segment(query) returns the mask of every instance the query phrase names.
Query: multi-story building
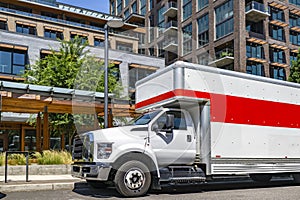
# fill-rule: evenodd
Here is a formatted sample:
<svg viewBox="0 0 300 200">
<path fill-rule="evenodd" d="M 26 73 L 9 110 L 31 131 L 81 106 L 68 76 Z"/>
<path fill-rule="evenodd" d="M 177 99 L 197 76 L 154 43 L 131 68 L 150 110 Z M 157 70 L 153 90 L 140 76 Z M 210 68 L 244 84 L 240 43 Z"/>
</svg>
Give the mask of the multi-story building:
<svg viewBox="0 0 300 200">
<path fill-rule="evenodd" d="M 286 80 L 289 75 L 292 61 L 296 59 L 300 42 L 300 1 L 296 0 L 245 0 L 241 1 L 229 0 L 110 0 L 110 13 L 124 18 L 126 21 L 135 22 L 144 26 L 146 30 L 146 40 L 147 54 L 161 57 L 165 57 L 167 65 L 177 60 L 185 60 L 190 62 L 204 64 L 226 69 L 239 71 L 260 76 L 270 77 L 276 79 Z"/>
<path fill-rule="evenodd" d="M 66 40 L 72 40 L 75 36 L 79 36 L 83 42 L 87 41 L 89 45 L 87 48 L 91 54 L 104 61 L 104 27 L 108 20 L 115 16 L 70 5 L 58 3 L 54 0 L 0 0 L 0 81 L 9 81 L 22 83 L 24 79 L 22 75 L 29 64 L 34 64 L 37 59 L 42 58 L 51 52 L 51 49 L 57 50 L 61 44 L 57 39 Z M 142 55 L 138 54 L 141 46 L 141 38 L 145 33 L 135 25 L 125 23 L 124 27 L 117 29 L 110 29 L 109 36 L 109 60 L 114 63 L 119 70 L 118 77 L 121 82 L 124 89 L 124 94 L 130 95 L 134 90 L 136 81 L 148 75 L 165 66 L 164 59 Z M 35 128 L 30 126 L 25 122 L 28 120 L 28 115 L 8 113 L 4 113 L 2 108 L 0 127 L 0 150 L 28 150 L 29 146 L 33 146 L 36 144 L 24 144 L 26 137 L 33 138 L 32 141 L 38 138 Z M 20 144 L 22 140 L 22 144 L 15 148 L 9 146 L 12 142 Z M 12 106 L 11 113 L 17 109 Z M 24 104 L 24 110 L 17 110 L 27 112 Z M 7 109 L 7 104 L 2 107 Z M 15 85 L 11 84 L 16 87 L 24 87 Z"/>
</svg>

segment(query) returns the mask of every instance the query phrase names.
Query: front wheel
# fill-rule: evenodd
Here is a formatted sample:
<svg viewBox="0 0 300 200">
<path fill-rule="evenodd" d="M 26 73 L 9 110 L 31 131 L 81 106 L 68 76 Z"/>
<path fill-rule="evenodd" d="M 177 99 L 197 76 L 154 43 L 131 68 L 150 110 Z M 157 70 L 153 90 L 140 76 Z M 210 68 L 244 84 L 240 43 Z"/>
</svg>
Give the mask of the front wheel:
<svg viewBox="0 0 300 200">
<path fill-rule="evenodd" d="M 121 165 L 121 166 L 116 173 L 114 180 L 117 191 L 122 195 L 126 197 L 134 197 L 141 196 L 145 194 L 146 194 L 150 187 L 151 183 L 151 175 L 149 170 L 147 166 L 143 163 L 139 161 L 129 161 Z"/>
</svg>

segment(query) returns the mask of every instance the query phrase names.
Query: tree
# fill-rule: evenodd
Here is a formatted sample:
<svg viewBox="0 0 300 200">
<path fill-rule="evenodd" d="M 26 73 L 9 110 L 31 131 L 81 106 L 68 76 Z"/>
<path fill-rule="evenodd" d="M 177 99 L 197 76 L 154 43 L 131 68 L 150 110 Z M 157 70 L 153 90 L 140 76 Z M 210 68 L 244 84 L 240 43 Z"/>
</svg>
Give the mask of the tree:
<svg viewBox="0 0 300 200">
<path fill-rule="evenodd" d="M 51 50 L 52 53 L 42 59 L 37 60 L 34 65 L 30 66 L 30 70 L 26 70 L 24 76 L 26 77 L 27 83 L 39 85 L 85 90 L 103 92 L 104 90 L 104 67 L 103 62 L 96 58 L 88 55 L 89 51 L 85 50 L 87 43 L 82 44 L 82 41 L 80 37 L 76 37 L 70 41 L 61 41 L 59 51 Z M 94 115 L 86 116 L 81 116 L 70 114 L 61 114 L 49 113 L 49 119 L 50 129 L 52 136 L 59 136 L 62 134 L 67 133 L 71 139 L 76 132 L 75 121 L 82 124 L 91 121 L 86 118 L 91 119 L 98 120 Z M 120 95 L 121 87 L 114 74 L 118 73 L 117 69 L 113 65 L 109 64 L 109 92 L 115 92 Z M 71 143 L 69 139 L 69 145 Z"/>
<path fill-rule="evenodd" d="M 300 49 L 299 49 L 297 57 L 297 60 L 292 62 L 292 64 L 290 70 L 290 75 L 288 79 L 288 81 L 298 83 L 300 83 Z"/>
</svg>

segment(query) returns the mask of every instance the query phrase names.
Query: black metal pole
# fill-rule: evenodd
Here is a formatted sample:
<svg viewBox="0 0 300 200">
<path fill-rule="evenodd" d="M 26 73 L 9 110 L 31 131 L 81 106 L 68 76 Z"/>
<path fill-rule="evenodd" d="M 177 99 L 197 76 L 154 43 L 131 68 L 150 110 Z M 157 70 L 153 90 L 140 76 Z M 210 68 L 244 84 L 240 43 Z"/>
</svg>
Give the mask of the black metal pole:
<svg viewBox="0 0 300 200">
<path fill-rule="evenodd" d="M 6 151 L 5 156 L 5 183 L 7 183 L 7 169 L 8 161 L 7 163 L 8 154 Z"/>
<path fill-rule="evenodd" d="M 28 177 L 29 172 L 28 174 L 29 171 L 29 161 L 28 163 L 29 159 L 28 156 L 29 158 L 29 152 L 24 153 L 26 154 L 26 182 L 29 182 Z"/>
</svg>

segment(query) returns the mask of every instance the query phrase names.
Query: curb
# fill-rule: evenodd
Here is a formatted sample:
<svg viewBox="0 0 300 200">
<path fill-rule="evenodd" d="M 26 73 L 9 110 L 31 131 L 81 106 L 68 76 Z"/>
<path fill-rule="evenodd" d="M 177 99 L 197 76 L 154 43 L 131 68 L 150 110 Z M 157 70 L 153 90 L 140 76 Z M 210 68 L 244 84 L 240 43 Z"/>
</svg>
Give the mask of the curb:
<svg viewBox="0 0 300 200">
<path fill-rule="evenodd" d="M 5 192 L 16 192 L 27 191 L 31 191 L 50 190 L 73 190 L 75 185 L 75 183 L 73 182 L 67 182 L 63 183 L 52 183 L 34 184 L 27 184 L 9 185 L 2 185 L 0 186 L 0 190 L 2 193 Z"/>
</svg>

